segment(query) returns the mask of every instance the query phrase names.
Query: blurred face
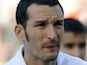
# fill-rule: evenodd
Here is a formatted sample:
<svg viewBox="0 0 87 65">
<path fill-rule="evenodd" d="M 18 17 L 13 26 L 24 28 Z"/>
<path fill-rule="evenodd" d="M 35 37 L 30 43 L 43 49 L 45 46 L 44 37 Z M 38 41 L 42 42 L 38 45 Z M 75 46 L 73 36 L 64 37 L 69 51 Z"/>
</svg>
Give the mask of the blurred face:
<svg viewBox="0 0 87 65">
<path fill-rule="evenodd" d="M 85 34 L 83 33 L 78 33 L 78 34 L 71 32 L 65 32 L 64 34 L 64 38 L 60 46 L 61 49 L 60 50 L 68 54 L 82 58 L 82 59 L 85 58 Z"/>
<path fill-rule="evenodd" d="M 57 56 L 59 49 L 59 45 L 62 37 L 63 31 L 63 14 L 60 7 L 59 6 L 59 5 L 54 6 L 40 5 L 33 4 L 28 8 L 27 12 L 29 15 L 29 20 L 27 20 L 26 26 L 26 30 L 24 30 L 24 34 L 25 32 L 24 37 L 25 35 L 24 39 L 22 36 L 24 35 L 21 33 L 19 34 L 21 34 L 19 38 L 20 39 L 23 41 L 24 41 L 24 47 L 27 51 L 27 53 L 30 53 L 28 54 L 43 60 L 46 61 L 55 60 Z M 28 38 L 29 38 L 29 40 L 25 39 Z"/>
</svg>

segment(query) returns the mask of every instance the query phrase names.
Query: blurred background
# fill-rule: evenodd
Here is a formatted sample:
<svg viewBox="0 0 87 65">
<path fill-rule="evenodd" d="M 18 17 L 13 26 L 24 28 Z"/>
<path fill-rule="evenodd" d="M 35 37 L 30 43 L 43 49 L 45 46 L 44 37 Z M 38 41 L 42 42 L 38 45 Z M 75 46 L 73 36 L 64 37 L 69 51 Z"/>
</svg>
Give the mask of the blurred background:
<svg viewBox="0 0 87 65">
<path fill-rule="evenodd" d="M 14 33 L 14 27 L 16 23 L 15 16 L 16 8 L 19 1 L 20 0 L 0 0 L 0 65 L 1 65 L 8 60 L 13 56 L 14 56 L 14 55 L 18 49 L 22 42 L 19 41 L 16 37 Z M 78 20 L 83 24 L 85 25 L 83 26 L 87 26 L 87 0 L 59 0 L 64 9 L 64 18 L 74 18 Z M 86 59 L 87 61 L 87 57 L 86 55 Z M 87 52 L 87 50 L 85 51 Z M 85 54 L 87 55 L 87 53 Z"/>
</svg>

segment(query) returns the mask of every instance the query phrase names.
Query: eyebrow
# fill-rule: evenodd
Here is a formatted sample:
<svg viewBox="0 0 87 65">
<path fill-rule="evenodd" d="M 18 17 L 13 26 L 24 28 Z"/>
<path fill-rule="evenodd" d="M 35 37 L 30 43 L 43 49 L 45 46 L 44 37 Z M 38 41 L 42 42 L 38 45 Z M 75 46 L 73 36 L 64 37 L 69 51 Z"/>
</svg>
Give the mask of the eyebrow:
<svg viewBox="0 0 87 65">
<path fill-rule="evenodd" d="M 40 23 L 46 23 L 46 20 L 39 20 L 34 22 L 37 24 Z"/>
<path fill-rule="evenodd" d="M 36 23 L 34 24 L 43 23 L 49 23 L 45 21 L 47 20 L 39 20 L 34 22 Z M 55 20 L 55 24 L 57 22 L 59 23 L 63 23 L 64 20 L 58 20 L 56 21 Z"/>
</svg>

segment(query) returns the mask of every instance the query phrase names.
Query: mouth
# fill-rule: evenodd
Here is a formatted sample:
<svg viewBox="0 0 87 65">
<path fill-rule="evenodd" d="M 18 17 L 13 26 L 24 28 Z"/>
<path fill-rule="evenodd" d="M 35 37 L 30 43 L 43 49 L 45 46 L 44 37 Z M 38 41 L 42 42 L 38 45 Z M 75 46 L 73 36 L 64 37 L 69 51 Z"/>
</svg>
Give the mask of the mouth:
<svg viewBox="0 0 87 65">
<path fill-rule="evenodd" d="M 46 44 L 48 45 L 44 45 L 43 48 L 54 49 L 58 47 L 58 45 L 56 44 Z"/>
</svg>

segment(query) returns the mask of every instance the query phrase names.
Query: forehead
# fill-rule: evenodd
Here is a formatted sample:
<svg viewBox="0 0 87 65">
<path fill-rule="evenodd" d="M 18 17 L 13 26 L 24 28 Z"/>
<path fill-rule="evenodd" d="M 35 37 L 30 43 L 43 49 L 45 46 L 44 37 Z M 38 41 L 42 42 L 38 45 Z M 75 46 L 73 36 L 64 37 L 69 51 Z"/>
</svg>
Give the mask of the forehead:
<svg viewBox="0 0 87 65">
<path fill-rule="evenodd" d="M 60 19 L 62 20 L 63 18 L 63 14 L 61 9 L 59 5 L 51 6 L 46 5 L 42 5 L 32 4 L 29 8 L 28 6 L 27 12 L 29 16 L 30 19 L 41 19 L 50 18 L 51 17 L 57 19 L 55 18 Z"/>
<path fill-rule="evenodd" d="M 66 32 L 65 31 L 64 36 L 63 42 L 69 42 L 76 43 L 85 42 L 85 38 L 86 38 L 84 33 L 78 33 L 78 34 L 71 32 Z"/>
</svg>

